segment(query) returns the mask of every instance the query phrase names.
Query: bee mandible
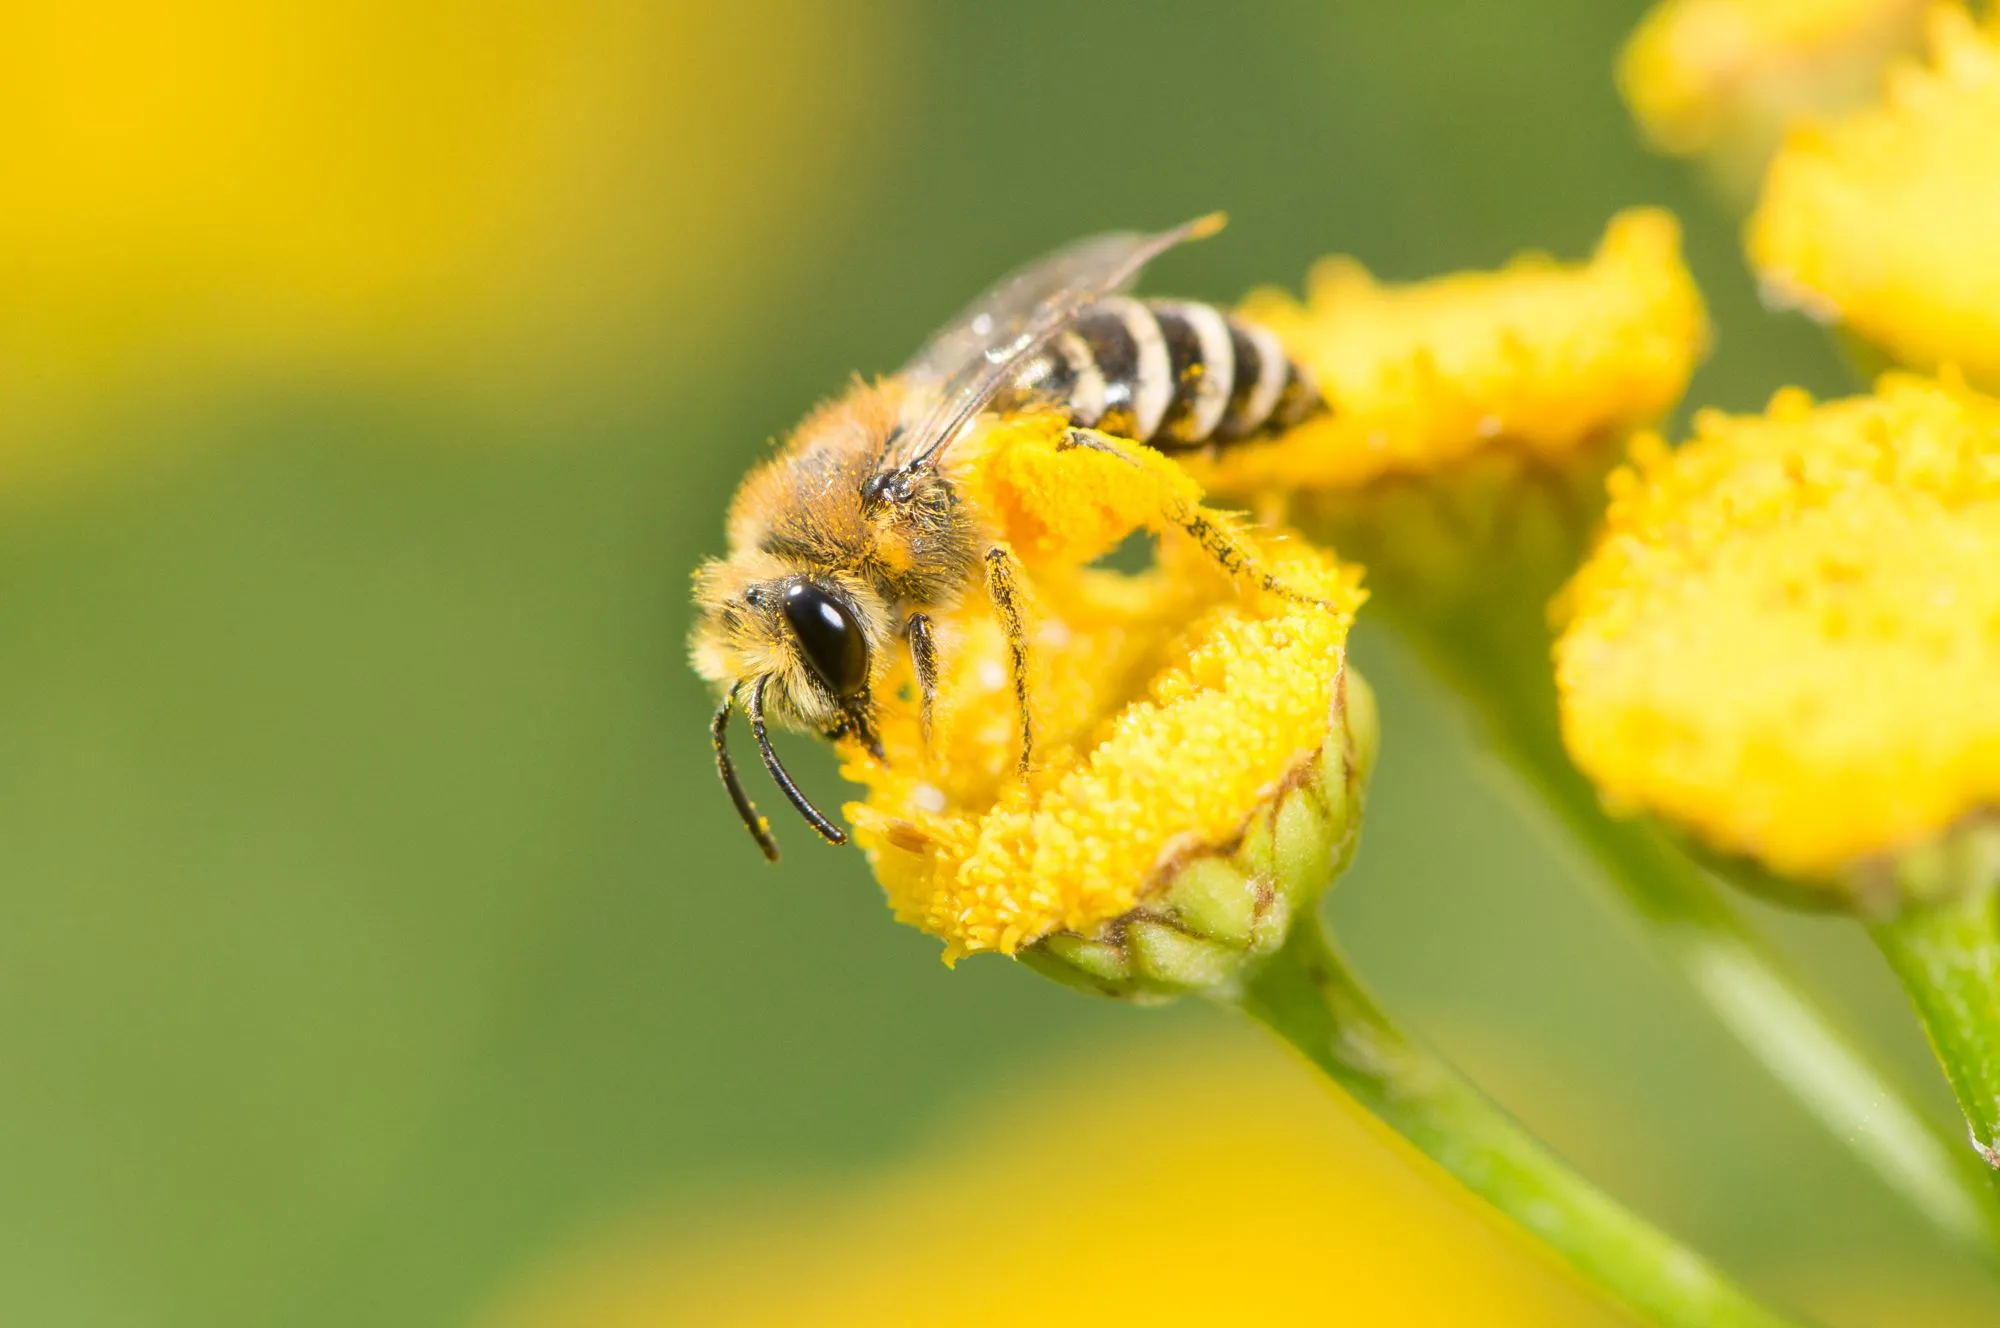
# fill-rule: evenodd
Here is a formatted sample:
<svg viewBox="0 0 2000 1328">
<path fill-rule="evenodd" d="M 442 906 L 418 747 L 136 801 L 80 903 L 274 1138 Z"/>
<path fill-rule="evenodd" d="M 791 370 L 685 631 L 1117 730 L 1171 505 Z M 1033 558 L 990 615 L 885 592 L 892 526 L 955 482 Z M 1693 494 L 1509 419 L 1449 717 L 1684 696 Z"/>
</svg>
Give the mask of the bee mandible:
<svg viewBox="0 0 2000 1328">
<path fill-rule="evenodd" d="M 743 821 L 768 859 L 779 857 L 773 834 L 741 786 L 726 745 L 732 710 L 745 711 L 767 772 L 804 819 L 827 841 L 839 845 L 846 837 L 799 789 L 769 741 L 772 724 L 859 742 L 880 759 L 875 699 L 898 648 L 908 652 L 927 734 L 939 675 L 935 619 L 975 588 L 984 588 L 1007 636 L 1024 772 L 1034 755 L 1027 680 L 1028 648 L 1015 557 L 942 463 L 984 412 L 1059 411 L 1071 425 L 1061 444 L 1124 456 L 1127 442 L 1170 452 L 1219 448 L 1282 430 L 1325 408 L 1311 375 L 1287 355 L 1274 333 L 1205 303 L 1131 298 L 1124 294 L 1150 259 L 1182 242 L 1214 234 L 1224 219 L 1215 213 L 1163 232 L 1102 234 L 1066 246 L 1002 280 L 938 333 L 894 379 L 861 383 L 809 416 L 777 455 L 746 477 L 731 507 L 728 557 L 704 564 L 696 575 L 697 620 L 690 647 L 696 670 L 722 693 L 710 730 L 719 775 Z M 1231 532 L 1199 511 L 1178 509 L 1170 517 L 1234 575 L 1255 571 L 1254 559 Z M 1264 589 L 1290 593 L 1260 573 Z"/>
</svg>

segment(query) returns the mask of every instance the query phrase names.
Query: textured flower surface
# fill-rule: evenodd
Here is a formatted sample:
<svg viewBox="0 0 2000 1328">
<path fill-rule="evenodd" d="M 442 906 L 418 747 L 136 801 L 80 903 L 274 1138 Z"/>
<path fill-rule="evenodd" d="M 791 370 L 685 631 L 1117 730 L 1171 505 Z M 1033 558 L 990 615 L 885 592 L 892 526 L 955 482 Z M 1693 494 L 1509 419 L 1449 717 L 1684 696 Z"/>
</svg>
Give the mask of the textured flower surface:
<svg viewBox="0 0 2000 1328">
<path fill-rule="evenodd" d="M 1041 1325 L 1053 1327 L 1329 1324 L 1565 1328 L 1633 1322 L 1607 1308 L 1339 1096 L 1328 1093 L 1271 1046 L 1194 1044 L 1105 1058 L 1085 1070 L 1041 1074 L 948 1131 L 931 1154 L 866 1187 L 778 1196 L 764 1216 L 705 1213 L 697 1225 L 643 1224 L 600 1237 L 544 1273 L 485 1320 L 489 1328 L 789 1328 Z"/>
<path fill-rule="evenodd" d="M 1198 857 L 1239 847 L 1260 815 L 1270 818 L 1296 783 L 1319 783 L 1322 749 L 1347 745 L 1345 637 L 1361 595 L 1356 572 L 1303 544 L 1266 536 L 1253 542 L 1259 557 L 1289 588 L 1324 604 L 1239 588 L 1191 541 L 1168 530 L 1152 569 L 1131 574 L 1077 566 L 1158 514 L 1161 490 L 1190 505 L 1199 492 L 1163 458 L 1135 449 L 1132 461 L 1083 450 L 1056 451 L 1057 424 L 1033 419 L 992 431 L 969 467 L 973 493 L 1010 533 L 1034 580 L 1029 616 L 1037 764 L 1026 777 L 1016 774 L 1018 734 L 1003 634 L 981 604 L 948 621 L 935 731 L 927 747 L 909 695 L 886 705 L 881 725 L 886 762 L 851 753 L 844 772 L 869 791 L 846 810 L 900 918 L 944 940 L 948 959 L 977 951 L 1017 952 L 1057 932 L 1091 937 L 1173 883 Z"/>
<path fill-rule="evenodd" d="M 1802 112 L 1840 110 L 1871 94 L 1887 57 L 1914 46 L 1928 0 L 1666 0 L 1651 10 L 1623 51 L 1619 68 L 1619 84 L 1636 118 L 1656 147 L 1679 156 L 1707 153 L 1742 139 L 1747 147 L 1772 147 L 1786 120 Z"/>
<path fill-rule="evenodd" d="M 1568 266 L 1539 255 L 1524 255 L 1497 273 L 1470 272 L 1410 285 L 1381 285 L 1349 259 L 1329 259 L 1313 270 L 1303 304 L 1275 291 L 1252 295 L 1243 312 L 1273 328 L 1317 378 L 1333 410 L 1271 443 L 1230 449 L 1214 461 L 1190 463 L 1190 473 L 1213 492 L 1343 487 L 1387 476 L 1433 473 L 1475 453 L 1502 447 L 1539 456 L 1557 455 L 1655 419 L 1677 401 L 1707 341 L 1706 312 L 1680 254 L 1680 229 L 1671 214 L 1637 209 L 1614 218 L 1591 260 Z"/>
<path fill-rule="evenodd" d="M 1726 853 L 1748 855 L 1785 877 L 1826 880 L 1867 857 L 1920 844 L 2000 799 L 2000 402 L 1955 383 L 1890 375 L 1873 395 L 1815 405 L 1802 392 L 1782 392 L 1761 417 L 1700 416 L 1692 443 L 1670 453 L 1655 437 L 1641 441 L 1632 468 L 1615 474 L 1607 533 L 1566 594 L 1568 621 L 1556 651 L 1565 736 L 1574 758 L 1617 805 L 1662 814 Z"/>
<path fill-rule="evenodd" d="M 2000 185 L 2000 28 L 1978 26 L 1963 8 L 1952 4 L 1932 11 L 1929 66 L 1893 69 L 1880 104 L 1831 123 L 1799 128 L 1774 160 L 1748 234 L 1749 255 L 1771 298 L 1840 325 L 1905 366 L 1926 370 L 1953 363 L 1985 386 L 2000 381 Z"/>
</svg>

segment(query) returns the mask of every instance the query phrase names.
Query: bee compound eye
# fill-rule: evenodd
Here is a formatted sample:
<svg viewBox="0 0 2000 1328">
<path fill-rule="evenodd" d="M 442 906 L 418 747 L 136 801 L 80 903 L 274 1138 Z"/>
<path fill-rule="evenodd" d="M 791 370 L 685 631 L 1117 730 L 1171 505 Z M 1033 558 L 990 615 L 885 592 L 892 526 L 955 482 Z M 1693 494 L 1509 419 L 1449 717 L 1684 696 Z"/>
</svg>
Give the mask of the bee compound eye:
<svg viewBox="0 0 2000 1328">
<path fill-rule="evenodd" d="M 854 614 L 839 598 L 810 583 L 800 581 L 785 590 L 784 611 L 809 665 L 837 696 L 851 696 L 862 690 L 868 678 L 868 646 L 863 632 Z"/>
</svg>

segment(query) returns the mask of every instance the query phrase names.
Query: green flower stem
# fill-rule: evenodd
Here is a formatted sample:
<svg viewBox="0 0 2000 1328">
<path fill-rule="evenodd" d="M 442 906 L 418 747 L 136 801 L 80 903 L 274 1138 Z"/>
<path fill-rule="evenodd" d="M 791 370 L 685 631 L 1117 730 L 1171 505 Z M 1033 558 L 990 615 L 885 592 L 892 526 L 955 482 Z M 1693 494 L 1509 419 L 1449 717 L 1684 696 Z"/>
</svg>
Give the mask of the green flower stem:
<svg viewBox="0 0 2000 1328">
<path fill-rule="evenodd" d="M 1592 1281 L 1657 1324 L 1680 1328 L 1778 1328 L 1790 1321 L 1756 1304 L 1701 1257 L 1637 1218 L 1573 1172 L 1433 1053 L 1414 1042 L 1392 1023 L 1345 965 L 1314 913 L 1299 916 L 1284 947 L 1259 970 L 1236 1000 L 1245 1012 L 1294 1046 L 1352 1096 L 1465 1185 Z"/>
<path fill-rule="evenodd" d="M 1496 752 L 1518 781 L 1528 817 L 1553 826 L 1618 891 L 1669 962 L 1709 1005 L 1715 1016 L 1833 1137 L 1847 1146 L 1935 1227 L 1984 1260 L 2000 1262 L 2000 1202 L 1984 1166 L 1963 1144 L 1940 1133 L 1804 988 L 1723 893 L 1723 885 L 1649 823 L 1610 819 L 1595 790 L 1569 760 L 1559 738 L 1546 632 L 1534 621 L 1517 641 L 1494 640 L 1491 625 L 1510 616 L 1497 611 L 1477 637 L 1446 644 L 1442 635 L 1417 638 L 1438 645 L 1430 661 L 1471 702 Z"/>
<path fill-rule="evenodd" d="M 1944 901 L 1909 906 L 1892 920 L 1871 926 L 1871 935 L 1914 1004 L 1937 1057 L 1967 1119 L 1973 1147 L 1989 1180 L 2000 1187 L 2000 919 L 1996 919 L 1993 882 L 1987 879 Z"/>
</svg>

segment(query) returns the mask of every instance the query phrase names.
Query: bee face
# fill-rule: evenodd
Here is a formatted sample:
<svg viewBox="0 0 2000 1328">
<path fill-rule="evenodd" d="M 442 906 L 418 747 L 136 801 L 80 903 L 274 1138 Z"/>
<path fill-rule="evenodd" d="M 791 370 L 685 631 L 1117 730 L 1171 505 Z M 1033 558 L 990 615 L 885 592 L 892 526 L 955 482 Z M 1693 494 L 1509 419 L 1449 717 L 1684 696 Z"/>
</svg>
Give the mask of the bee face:
<svg viewBox="0 0 2000 1328">
<path fill-rule="evenodd" d="M 888 607 L 865 583 L 834 573 L 801 571 L 768 554 L 752 554 L 703 566 L 696 579 L 698 617 L 691 644 L 695 669 L 724 693 L 710 729 L 719 773 L 740 815 L 768 859 L 779 855 L 769 828 L 741 787 L 726 746 L 729 714 L 739 707 L 747 716 L 766 769 L 807 821 L 830 843 L 845 843 L 845 835 L 797 788 L 771 743 L 765 721 L 806 729 L 831 739 L 855 738 L 880 757 L 870 681 L 887 639 Z"/>
<path fill-rule="evenodd" d="M 790 568 L 746 568 L 740 563 L 715 563 L 704 569 L 698 587 L 699 617 L 692 644 L 697 670 L 723 688 L 763 680 L 773 722 L 830 737 L 872 737 L 871 682 L 887 637 L 887 613 L 875 592 L 842 576 L 806 573 Z"/>
</svg>

